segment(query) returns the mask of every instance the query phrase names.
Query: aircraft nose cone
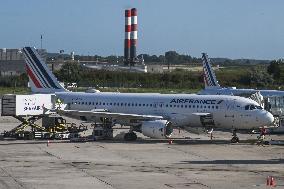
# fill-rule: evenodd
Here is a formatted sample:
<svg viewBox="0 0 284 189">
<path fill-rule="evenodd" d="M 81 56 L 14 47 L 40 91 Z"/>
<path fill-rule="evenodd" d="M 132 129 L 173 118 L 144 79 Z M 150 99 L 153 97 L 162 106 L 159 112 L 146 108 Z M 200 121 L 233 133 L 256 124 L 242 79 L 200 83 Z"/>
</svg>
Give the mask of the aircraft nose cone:
<svg viewBox="0 0 284 189">
<path fill-rule="evenodd" d="M 268 112 L 262 117 L 264 118 L 264 122 L 266 125 L 270 125 L 274 122 L 274 118 L 272 114 L 269 112 Z"/>
</svg>

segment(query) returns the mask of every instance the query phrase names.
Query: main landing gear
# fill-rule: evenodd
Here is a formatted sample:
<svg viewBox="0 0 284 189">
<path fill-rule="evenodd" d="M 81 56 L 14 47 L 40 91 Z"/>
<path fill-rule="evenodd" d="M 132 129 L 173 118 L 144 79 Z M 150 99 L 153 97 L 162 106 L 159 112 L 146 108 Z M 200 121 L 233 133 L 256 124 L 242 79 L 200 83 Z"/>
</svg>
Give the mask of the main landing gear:
<svg viewBox="0 0 284 189">
<path fill-rule="evenodd" d="M 233 132 L 232 136 L 233 136 L 231 140 L 231 143 L 239 143 L 239 137 L 237 136 L 237 132 L 236 131 L 238 130 L 234 129 Z"/>
<path fill-rule="evenodd" d="M 127 141 L 133 141 L 137 140 L 137 136 L 136 133 L 132 132 L 129 132 L 124 135 L 124 140 Z"/>
</svg>

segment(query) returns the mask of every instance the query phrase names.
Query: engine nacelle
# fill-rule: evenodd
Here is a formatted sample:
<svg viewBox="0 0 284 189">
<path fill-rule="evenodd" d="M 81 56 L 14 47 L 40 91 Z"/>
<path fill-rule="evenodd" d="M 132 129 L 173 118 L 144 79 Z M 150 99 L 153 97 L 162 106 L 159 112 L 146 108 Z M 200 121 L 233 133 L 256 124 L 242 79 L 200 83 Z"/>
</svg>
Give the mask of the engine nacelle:
<svg viewBox="0 0 284 189">
<path fill-rule="evenodd" d="M 152 138 L 161 139 L 165 138 L 169 138 L 171 135 L 173 131 L 172 123 L 166 120 L 156 120 L 154 121 L 144 121 L 141 126 L 141 130 L 143 135 Z"/>
</svg>

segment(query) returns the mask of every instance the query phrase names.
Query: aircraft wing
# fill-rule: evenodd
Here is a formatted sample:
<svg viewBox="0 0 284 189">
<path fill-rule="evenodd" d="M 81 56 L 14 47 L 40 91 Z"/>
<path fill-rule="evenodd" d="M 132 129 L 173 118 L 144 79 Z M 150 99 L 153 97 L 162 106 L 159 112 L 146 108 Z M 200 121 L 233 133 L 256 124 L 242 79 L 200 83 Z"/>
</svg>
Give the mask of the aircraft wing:
<svg viewBox="0 0 284 189">
<path fill-rule="evenodd" d="M 199 112 L 195 112 L 197 113 L 192 113 L 192 115 L 203 116 L 207 116 L 211 115 L 211 113 Z"/>
<path fill-rule="evenodd" d="M 72 116 L 76 116 L 81 117 L 79 116 L 88 117 L 96 117 L 101 118 L 99 117 L 108 118 L 118 119 L 131 120 L 154 120 L 163 119 L 163 117 L 162 116 L 148 115 L 133 114 L 119 113 L 113 113 L 105 111 L 87 111 L 69 110 L 57 110 L 57 112 L 59 115 Z"/>
</svg>

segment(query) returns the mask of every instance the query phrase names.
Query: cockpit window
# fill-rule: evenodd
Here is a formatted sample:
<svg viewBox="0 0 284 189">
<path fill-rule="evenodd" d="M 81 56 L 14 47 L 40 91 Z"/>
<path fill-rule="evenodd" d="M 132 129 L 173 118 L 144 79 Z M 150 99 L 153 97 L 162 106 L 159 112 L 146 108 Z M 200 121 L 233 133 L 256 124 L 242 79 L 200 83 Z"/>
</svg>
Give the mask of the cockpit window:
<svg viewBox="0 0 284 189">
<path fill-rule="evenodd" d="M 264 109 L 260 106 L 252 105 L 246 105 L 245 108 L 245 110 L 249 110 L 260 109 Z"/>
<path fill-rule="evenodd" d="M 256 109 L 257 108 L 253 105 L 250 105 L 250 110 Z"/>
<path fill-rule="evenodd" d="M 260 106 L 256 106 L 256 108 L 261 110 L 264 109 Z"/>
</svg>

